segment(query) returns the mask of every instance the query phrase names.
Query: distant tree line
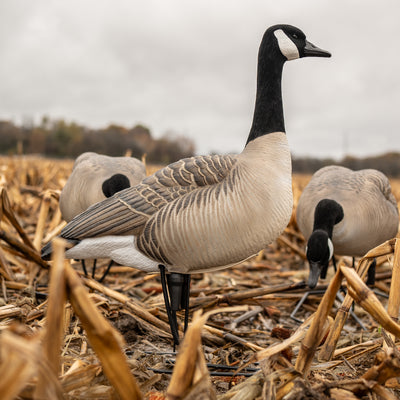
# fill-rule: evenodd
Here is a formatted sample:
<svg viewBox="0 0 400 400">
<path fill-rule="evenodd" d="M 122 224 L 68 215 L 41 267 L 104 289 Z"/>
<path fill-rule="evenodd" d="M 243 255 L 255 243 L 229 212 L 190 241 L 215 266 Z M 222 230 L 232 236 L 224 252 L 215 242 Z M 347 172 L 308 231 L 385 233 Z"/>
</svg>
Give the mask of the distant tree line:
<svg viewBox="0 0 400 400">
<path fill-rule="evenodd" d="M 299 173 L 304 173 L 311 174 L 323 167 L 329 165 L 340 165 L 355 170 L 371 168 L 379 170 L 388 176 L 393 178 L 400 177 L 400 153 L 394 152 L 390 152 L 381 155 L 362 158 L 347 156 L 339 161 L 330 158 L 322 159 L 307 157 L 293 157 L 292 160 L 293 171 Z"/>
<path fill-rule="evenodd" d="M 113 124 L 103 129 L 93 129 L 71 122 L 67 122 L 61 119 L 51 119 L 47 117 L 43 117 L 40 123 L 36 125 L 28 120 L 19 126 L 9 121 L 0 121 L 0 154 L 40 154 L 48 157 L 65 158 L 75 158 L 80 154 L 87 151 L 91 151 L 112 156 L 123 156 L 128 150 L 133 157 L 141 158 L 144 153 L 148 162 L 165 165 L 185 157 L 189 157 L 195 154 L 195 144 L 191 139 L 169 133 L 158 139 L 153 138 L 149 129 L 143 125 L 139 125 L 129 128 Z M 378 169 L 390 177 L 400 177 L 400 153 L 392 152 L 377 156 L 362 158 L 347 156 L 339 161 L 329 158 L 323 159 L 308 157 L 292 157 L 293 172 L 311 174 L 324 166 L 331 165 L 341 165 L 356 170 L 368 168 Z"/>
<path fill-rule="evenodd" d="M 126 128 L 122 126 L 113 124 L 103 129 L 91 129 L 73 122 L 67 122 L 61 119 L 54 120 L 43 116 L 41 123 L 37 125 L 25 122 L 21 127 L 9 121 L 0 121 L 0 154 L 40 154 L 48 157 L 65 158 L 74 158 L 85 151 L 91 151 L 112 156 L 123 156 L 128 150 L 133 157 L 140 158 L 144 153 L 148 162 L 163 164 L 167 164 L 182 158 L 192 156 L 195 152 L 195 146 L 193 141 L 185 137 L 168 133 L 159 139 L 153 138 L 149 129 L 142 125 L 137 125 L 131 128 Z"/>
</svg>

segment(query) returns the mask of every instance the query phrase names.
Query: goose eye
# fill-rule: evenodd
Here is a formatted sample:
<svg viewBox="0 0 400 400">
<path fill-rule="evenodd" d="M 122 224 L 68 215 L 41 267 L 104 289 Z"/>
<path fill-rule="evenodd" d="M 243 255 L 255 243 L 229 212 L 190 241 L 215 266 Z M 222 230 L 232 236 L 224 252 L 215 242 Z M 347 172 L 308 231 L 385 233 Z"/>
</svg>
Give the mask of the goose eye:
<svg viewBox="0 0 400 400">
<path fill-rule="evenodd" d="M 294 39 L 298 39 L 299 38 L 297 34 L 295 33 L 293 33 L 292 36 Z"/>
</svg>

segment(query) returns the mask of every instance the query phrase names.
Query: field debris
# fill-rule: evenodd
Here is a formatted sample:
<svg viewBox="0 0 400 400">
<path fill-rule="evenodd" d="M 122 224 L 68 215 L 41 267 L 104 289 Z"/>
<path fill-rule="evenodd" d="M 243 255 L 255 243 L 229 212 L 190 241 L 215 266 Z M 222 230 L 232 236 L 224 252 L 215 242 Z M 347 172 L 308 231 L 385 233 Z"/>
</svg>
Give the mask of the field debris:
<svg viewBox="0 0 400 400">
<path fill-rule="evenodd" d="M 370 251 L 352 269 L 350 260 L 344 257 L 339 262 L 336 274 L 329 268 L 328 277 L 317 286 L 324 294 L 311 294 L 298 312 L 300 324 L 289 317 L 295 305 L 307 290 L 305 283 L 308 274 L 304 252 L 305 244 L 293 218 L 282 236 L 253 258 L 234 268 L 192 276 L 190 307 L 191 322 L 185 336 L 180 323 L 182 341 L 178 351 L 174 352 L 158 274 L 149 274 L 123 266 L 113 266 L 103 283 L 84 275 L 79 261 L 64 259 L 65 242 L 55 237 L 65 225 L 58 208 L 59 194 L 72 168 L 73 161 L 49 160 L 32 157 L 1 157 L 0 176 L 0 374 L 0 399 L 11 399 L 187 399 L 245 400 L 260 399 L 396 399 L 400 397 L 399 309 L 400 305 L 400 241 L 395 238 Z M 50 263 L 40 259 L 40 247 L 54 238 L 54 258 Z M 368 267 L 375 258 L 377 265 L 376 284 L 371 288 L 364 283 Z M 309 177 L 294 176 L 295 204 Z M 348 315 L 354 301 L 356 314 L 363 321 L 364 330 Z M 109 260 L 98 260 L 96 279 L 101 278 Z M 347 293 L 343 303 L 337 302 L 336 293 L 341 286 Z M 391 181 L 395 197 L 400 200 L 400 182 Z"/>
</svg>

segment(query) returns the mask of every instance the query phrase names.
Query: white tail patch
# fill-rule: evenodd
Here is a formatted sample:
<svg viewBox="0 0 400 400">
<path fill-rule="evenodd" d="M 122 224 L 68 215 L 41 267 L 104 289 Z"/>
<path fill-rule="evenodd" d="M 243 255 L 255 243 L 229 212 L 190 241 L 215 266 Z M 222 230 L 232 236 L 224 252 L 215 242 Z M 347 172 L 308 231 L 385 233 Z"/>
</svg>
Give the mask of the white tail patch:
<svg viewBox="0 0 400 400">
<path fill-rule="evenodd" d="M 80 243 L 66 251 L 66 258 L 83 259 L 106 258 L 110 258 L 119 264 L 139 269 L 148 272 L 157 272 L 159 263 L 143 255 L 136 247 L 136 238 L 133 236 L 104 236 L 100 237 L 83 239 Z"/>
<path fill-rule="evenodd" d="M 279 30 L 274 31 L 274 34 L 277 39 L 279 47 L 281 52 L 287 59 L 287 60 L 291 60 L 299 58 L 299 52 L 297 47 L 293 41 L 288 37 L 282 29 L 277 29 Z"/>
</svg>

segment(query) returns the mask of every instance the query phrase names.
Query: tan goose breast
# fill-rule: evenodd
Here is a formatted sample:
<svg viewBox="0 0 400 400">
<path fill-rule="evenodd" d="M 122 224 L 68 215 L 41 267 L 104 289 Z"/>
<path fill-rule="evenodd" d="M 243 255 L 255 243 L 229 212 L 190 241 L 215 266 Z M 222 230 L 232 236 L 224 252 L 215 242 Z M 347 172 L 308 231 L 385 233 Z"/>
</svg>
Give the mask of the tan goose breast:
<svg viewBox="0 0 400 400">
<path fill-rule="evenodd" d="M 290 155 L 285 134 L 275 133 L 258 138 L 241 153 L 229 174 L 223 181 L 215 185 L 202 187 L 165 206 L 147 222 L 143 232 L 138 238 L 138 248 L 153 258 L 159 259 L 180 272 L 198 271 L 225 267 L 239 262 L 258 252 L 278 236 L 284 229 L 289 221 L 292 204 Z M 279 153 L 279 159 L 271 159 L 275 153 Z"/>
</svg>

